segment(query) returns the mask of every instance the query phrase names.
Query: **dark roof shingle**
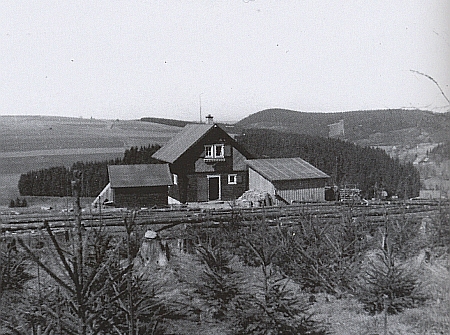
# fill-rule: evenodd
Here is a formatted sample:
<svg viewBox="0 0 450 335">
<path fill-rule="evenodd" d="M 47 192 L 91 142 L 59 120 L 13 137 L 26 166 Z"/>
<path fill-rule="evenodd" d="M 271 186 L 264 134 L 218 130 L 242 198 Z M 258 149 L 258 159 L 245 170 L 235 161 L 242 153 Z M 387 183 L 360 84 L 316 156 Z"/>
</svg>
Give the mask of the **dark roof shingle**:
<svg viewBox="0 0 450 335">
<path fill-rule="evenodd" d="M 177 134 L 165 145 L 152 155 L 152 157 L 165 162 L 173 163 L 184 153 L 196 143 L 212 128 L 218 125 L 200 124 L 190 124 L 185 126 L 181 132 Z"/>
<path fill-rule="evenodd" d="M 291 180 L 306 179 L 329 178 L 329 176 L 309 163 L 300 158 L 296 157 L 297 158 L 284 158 L 260 159 L 246 160 L 247 164 L 254 170 L 270 181 L 278 181 Z"/>
<path fill-rule="evenodd" d="M 164 186 L 167 185 L 172 185 L 172 179 L 168 164 L 138 164 L 136 165 L 112 165 L 108 166 L 109 180 L 112 188 L 135 187 Z"/>
</svg>

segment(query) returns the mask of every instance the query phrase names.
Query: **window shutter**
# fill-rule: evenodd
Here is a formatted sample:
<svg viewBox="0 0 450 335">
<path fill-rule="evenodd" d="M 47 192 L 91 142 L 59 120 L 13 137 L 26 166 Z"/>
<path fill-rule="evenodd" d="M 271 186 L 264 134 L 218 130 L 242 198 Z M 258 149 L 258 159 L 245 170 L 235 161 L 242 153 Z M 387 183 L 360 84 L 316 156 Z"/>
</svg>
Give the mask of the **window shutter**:
<svg viewBox="0 0 450 335">
<path fill-rule="evenodd" d="M 237 175 L 237 179 L 236 177 L 237 183 L 242 183 L 243 181 L 243 176 L 241 175 Z"/>
<path fill-rule="evenodd" d="M 229 145 L 225 145 L 225 149 L 224 147 L 225 153 L 224 152 L 225 156 L 226 157 L 230 157 L 231 155 L 231 151 L 232 147 Z"/>
</svg>

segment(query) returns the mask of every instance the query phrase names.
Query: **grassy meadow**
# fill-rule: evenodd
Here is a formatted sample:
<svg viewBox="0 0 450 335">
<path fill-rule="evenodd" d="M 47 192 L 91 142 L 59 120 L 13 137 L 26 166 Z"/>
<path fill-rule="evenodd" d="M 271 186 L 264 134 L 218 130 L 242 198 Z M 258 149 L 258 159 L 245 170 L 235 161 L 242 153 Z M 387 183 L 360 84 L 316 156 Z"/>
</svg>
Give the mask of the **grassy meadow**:
<svg viewBox="0 0 450 335">
<path fill-rule="evenodd" d="M 145 146 L 151 144 L 164 144 L 175 134 L 179 131 L 180 127 L 133 120 L 106 120 L 60 117 L 39 116 L 0 116 L 0 205 L 7 205 L 10 199 L 19 196 L 17 184 L 21 174 L 33 170 L 37 170 L 54 166 L 69 166 L 78 161 L 99 161 L 113 159 L 123 156 L 124 151 L 132 146 Z"/>
</svg>

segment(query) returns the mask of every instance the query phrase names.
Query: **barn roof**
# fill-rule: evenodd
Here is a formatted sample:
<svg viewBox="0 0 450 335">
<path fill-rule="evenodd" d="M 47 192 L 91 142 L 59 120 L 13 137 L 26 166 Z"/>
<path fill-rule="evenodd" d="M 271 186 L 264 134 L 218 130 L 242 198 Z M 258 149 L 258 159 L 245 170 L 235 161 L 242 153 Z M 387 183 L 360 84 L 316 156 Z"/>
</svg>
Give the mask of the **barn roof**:
<svg viewBox="0 0 450 335">
<path fill-rule="evenodd" d="M 284 158 L 262 159 L 258 159 L 246 160 L 247 163 L 251 168 L 270 181 L 283 181 L 288 180 L 311 179 L 316 179 L 329 178 L 329 176 L 309 163 L 300 158 L 296 157 L 297 158 Z"/>
<path fill-rule="evenodd" d="M 214 127 L 219 127 L 215 124 L 189 124 L 184 127 L 182 131 L 174 136 L 169 142 L 152 155 L 152 157 L 162 161 L 170 163 L 174 163 L 179 157 L 206 135 L 207 132 Z"/>
<path fill-rule="evenodd" d="M 109 179 L 112 188 L 139 187 L 159 186 L 172 185 L 172 179 L 168 164 L 139 164 L 135 165 L 112 165 L 108 166 Z"/>
</svg>

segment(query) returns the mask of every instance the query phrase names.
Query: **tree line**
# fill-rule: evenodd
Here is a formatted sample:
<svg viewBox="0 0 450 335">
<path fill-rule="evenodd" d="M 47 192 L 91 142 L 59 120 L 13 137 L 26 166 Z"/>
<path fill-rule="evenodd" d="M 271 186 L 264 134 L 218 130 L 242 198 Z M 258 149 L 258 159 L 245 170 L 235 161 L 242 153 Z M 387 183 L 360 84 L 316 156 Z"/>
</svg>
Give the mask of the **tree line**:
<svg viewBox="0 0 450 335">
<path fill-rule="evenodd" d="M 76 162 L 70 168 L 63 166 L 53 167 L 37 170 L 33 170 L 21 175 L 18 184 L 18 188 L 21 196 L 55 196 L 60 197 L 72 195 L 71 182 L 74 171 L 79 171 L 82 173 L 81 186 L 81 197 L 96 197 L 108 183 L 108 178 L 107 165 L 135 164 L 147 164 L 158 163 L 157 160 L 151 157 L 160 147 L 159 145 L 148 145 L 139 147 L 135 146 L 125 151 L 123 157 L 112 160 L 104 161 Z"/>
<path fill-rule="evenodd" d="M 356 185 L 362 192 L 363 197 L 372 198 L 377 190 L 384 189 L 390 195 L 397 195 L 401 198 L 406 198 L 418 196 L 420 188 L 420 178 L 419 171 L 410 163 L 402 163 L 397 159 L 392 158 L 383 150 L 378 148 L 364 147 L 348 142 L 337 139 L 325 138 L 299 134 L 284 133 L 271 130 L 255 129 L 245 130 L 237 140 L 258 158 L 300 157 L 331 176 L 331 183 L 342 187 L 346 185 Z"/>
</svg>

